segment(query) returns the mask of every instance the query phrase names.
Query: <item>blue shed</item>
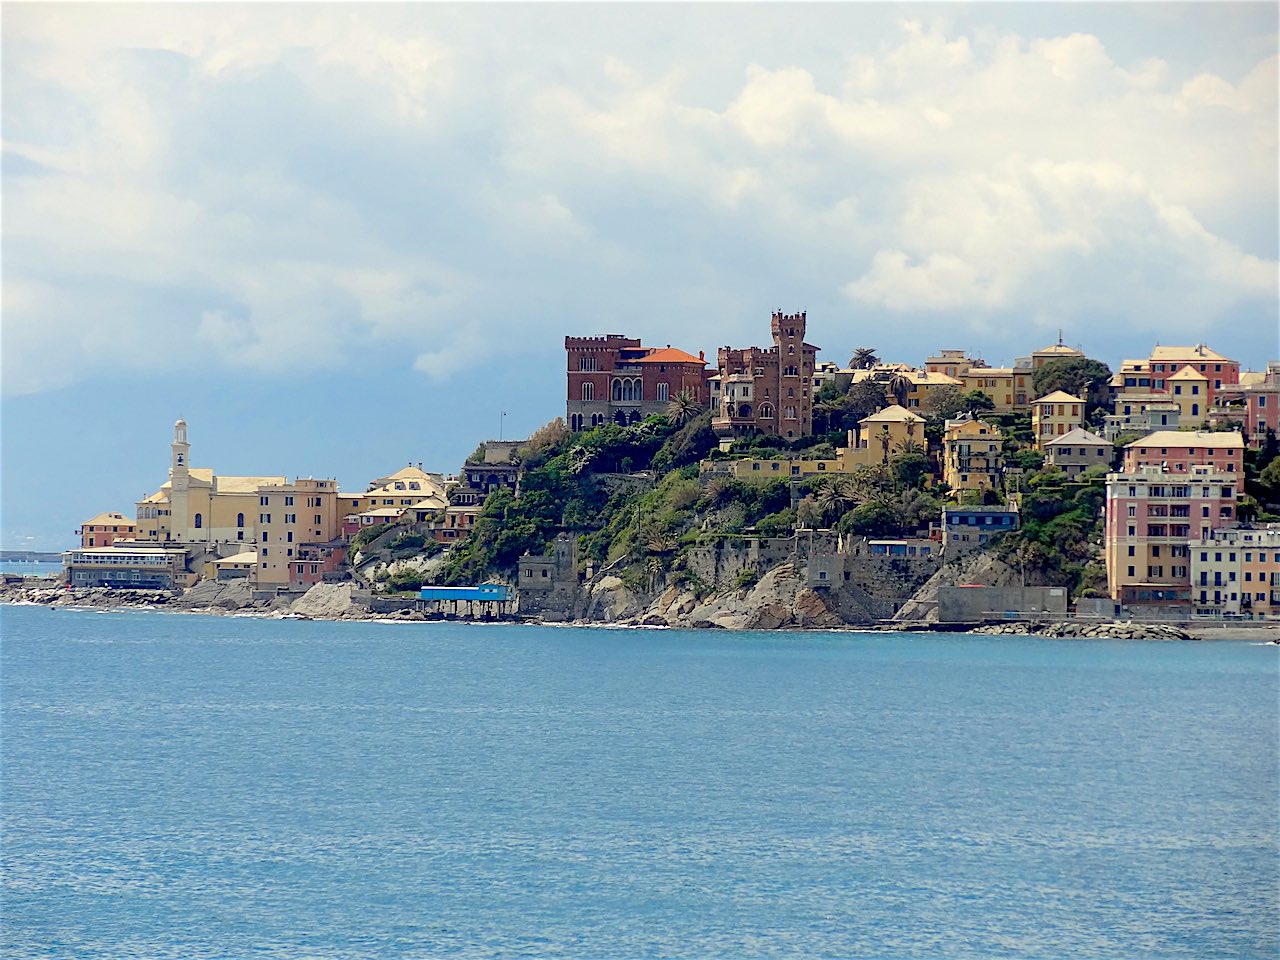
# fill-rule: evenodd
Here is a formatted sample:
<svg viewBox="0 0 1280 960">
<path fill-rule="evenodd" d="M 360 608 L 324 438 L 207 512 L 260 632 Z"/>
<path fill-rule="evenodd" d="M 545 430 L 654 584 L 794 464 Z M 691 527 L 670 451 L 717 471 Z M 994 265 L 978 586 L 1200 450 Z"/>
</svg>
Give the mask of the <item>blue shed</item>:
<svg viewBox="0 0 1280 960">
<path fill-rule="evenodd" d="M 510 588 L 503 584 L 484 584 L 476 586 L 463 586 L 449 587 L 425 586 L 421 588 L 420 599 L 426 601 L 476 601 L 505 602 L 510 599 Z"/>
</svg>

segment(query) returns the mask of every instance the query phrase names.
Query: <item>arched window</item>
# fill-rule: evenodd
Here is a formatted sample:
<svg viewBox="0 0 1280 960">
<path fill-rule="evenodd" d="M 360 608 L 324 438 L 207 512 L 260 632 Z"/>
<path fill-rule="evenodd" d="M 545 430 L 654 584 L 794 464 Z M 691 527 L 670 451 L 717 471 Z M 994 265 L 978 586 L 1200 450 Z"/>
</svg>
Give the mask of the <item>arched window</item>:
<svg viewBox="0 0 1280 960">
<path fill-rule="evenodd" d="M 639 411 L 633 409 L 630 413 L 630 422 L 633 424 L 639 422 L 641 418 Z"/>
<path fill-rule="evenodd" d="M 623 381 L 620 379 L 614 379 L 612 385 L 612 400 L 620 402 L 623 398 Z"/>
<path fill-rule="evenodd" d="M 669 400 L 669 384 L 667 383 L 663 382 L 656 385 L 656 395 L 655 399 L 659 402 L 665 402 Z"/>
<path fill-rule="evenodd" d="M 750 418 L 752 415 L 752 407 L 748 404 L 743 404 L 739 406 L 738 414 L 739 418 Z"/>
<path fill-rule="evenodd" d="M 198 529 L 202 528 L 202 514 L 197 512 L 194 516 L 194 527 Z"/>
<path fill-rule="evenodd" d="M 583 415 L 575 413 L 570 417 L 570 426 L 572 431 L 577 432 L 582 430 L 583 426 Z"/>
<path fill-rule="evenodd" d="M 242 528 L 245 526 L 244 515 L 243 513 L 237 513 L 237 528 Z"/>
<path fill-rule="evenodd" d="M 787 419 L 796 419 L 796 408 L 793 406 L 787 406 L 784 410 L 784 417 Z"/>
<path fill-rule="evenodd" d="M 614 419 L 617 424 L 621 426 L 627 426 L 627 420 L 626 411 L 622 410 L 617 410 L 614 415 Z"/>
<path fill-rule="evenodd" d="M 605 415 L 598 413 L 592 414 L 591 424 L 593 428 L 602 425 L 605 421 Z"/>
<path fill-rule="evenodd" d="M 589 381 L 582 383 L 581 392 L 581 399 L 584 401 L 594 401 L 594 383 Z"/>
<path fill-rule="evenodd" d="M 766 402 L 760 405 L 758 413 L 758 417 L 763 420 L 772 420 L 774 417 L 774 409 L 770 403 Z"/>
</svg>

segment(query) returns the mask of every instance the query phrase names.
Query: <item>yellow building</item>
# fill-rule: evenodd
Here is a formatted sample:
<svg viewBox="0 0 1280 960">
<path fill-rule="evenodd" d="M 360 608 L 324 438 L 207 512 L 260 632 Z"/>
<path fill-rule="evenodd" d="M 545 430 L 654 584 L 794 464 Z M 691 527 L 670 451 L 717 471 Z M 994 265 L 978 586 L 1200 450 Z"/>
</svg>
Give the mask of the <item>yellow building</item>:
<svg viewBox="0 0 1280 960">
<path fill-rule="evenodd" d="M 972 368 L 986 366 L 983 360 L 968 357 L 963 349 L 941 349 L 937 355 L 928 357 L 925 364 L 925 371 L 933 373 L 937 373 L 956 378 L 961 378 Z"/>
<path fill-rule="evenodd" d="M 258 534 L 256 566 L 253 579 L 259 587 L 286 586 L 290 579 L 290 564 L 303 545 L 328 544 L 341 536 L 342 515 L 338 511 L 338 483 L 332 479 L 300 478 L 292 482 L 259 486 L 256 521 Z"/>
<path fill-rule="evenodd" d="M 1169 399 L 1179 407 L 1179 422 L 1181 426 L 1198 427 L 1206 420 L 1208 411 L 1209 378 L 1188 365 L 1166 378 L 1166 391 Z"/>
<path fill-rule="evenodd" d="M 443 509 L 448 506 L 447 493 L 443 477 L 425 471 L 420 467 L 411 464 L 387 476 L 379 478 L 371 482 L 368 489 L 362 494 L 342 493 L 338 497 L 339 523 L 343 517 L 369 512 L 376 509 L 395 508 L 424 510 L 431 509 Z"/>
<path fill-rule="evenodd" d="M 1032 402 L 1032 428 L 1038 449 L 1044 449 L 1044 444 L 1051 440 L 1065 435 L 1075 429 L 1084 427 L 1084 401 L 1064 391 L 1055 391 Z"/>
<path fill-rule="evenodd" d="M 861 467 L 874 467 L 884 464 L 914 444 L 922 453 L 928 451 L 923 418 L 898 405 L 894 405 L 860 420 L 858 432 L 848 431 L 848 447 L 837 449 L 835 459 L 768 459 L 752 458 L 730 461 L 704 461 L 700 469 L 703 476 L 730 476 L 736 479 L 762 479 L 793 478 L 833 474 L 851 474 Z"/>
<path fill-rule="evenodd" d="M 161 488 L 136 504 L 136 538 L 140 541 L 196 543 L 210 545 L 237 542 L 253 543 L 257 540 L 255 522 L 258 512 L 258 488 L 265 485 L 285 483 L 284 476 L 224 476 L 215 474 L 211 468 L 191 468 L 189 461 L 190 445 L 187 438 L 187 423 L 180 419 L 175 423 L 169 478 Z"/>
<path fill-rule="evenodd" d="M 1032 371 L 1037 370 L 1049 361 L 1057 359 L 1084 358 L 1085 354 L 1079 350 L 1065 345 L 1061 333 L 1057 343 L 1033 352 L 1030 358 Z"/>
<path fill-rule="evenodd" d="M 836 459 L 838 472 L 849 473 L 857 466 L 871 466 L 887 462 L 911 444 L 918 446 L 923 453 L 927 450 L 924 418 L 899 405 L 895 404 L 860 420 L 856 437 L 852 430 L 848 436 L 848 446 L 837 451 Z"/>
<path fill-rule="evenodd" d="M 956 493 L 969 490 L 997 489 L 1003 462 L 1003 435 L 997 427 L 968 415 L 946 421 L 943 442 L 943 481 Z"/>
<path fill-rule="evenodd" d="M 963 389 L 963 380 L 945 374 L 918 370 L 908 370 L 899 372 L 911 383 L 904 406 L 911 410 L 929 410 L 928 399 L 932 392 L 942 387 L 953 386 Z"/>
<path fill-rule="evenodd" d="M 1009 413 L 1027 409 L 1033 395 L 1032 378 L 1035 368 L 1052 356 L 1077 354 L 1069 348 L 1060 348 L 1066 352 L 1060 354 L 1057 346 L 1047 348 L 1019 361 L 1015 367 L 989 367 L 984 360 L 967 356 L 963 350 L 945 349 L 926 359 L 925 372 L 949 377 L 958 381 L 965 393 L 978 389 L 991 398 L 996 412 Z"/>
<path fill-rule="evenodd" d="M 1003 413 L 1011 413 L 1026 407 L 1026 383 L 1030 378 L 1030 374 L 1025 372 L 1020 374 L 1013 368 L 972 367 L 960 377 L 965 393 L 976 390 L 980 391 L 992 399 L 994 412 Z M 1024 382 L 1020 392 L 1017 385 L 1019 380 Z M 1019 395 L 1023 398 L 1020 405 L 1018 399 Z"/>
</svg>

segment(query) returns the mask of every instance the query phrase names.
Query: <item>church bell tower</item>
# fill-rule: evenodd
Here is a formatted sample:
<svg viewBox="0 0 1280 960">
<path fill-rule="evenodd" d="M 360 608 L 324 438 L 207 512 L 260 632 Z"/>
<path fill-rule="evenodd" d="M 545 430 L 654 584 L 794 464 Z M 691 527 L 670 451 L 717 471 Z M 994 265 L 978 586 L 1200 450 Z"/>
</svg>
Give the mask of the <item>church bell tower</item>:
<svg viewBox="0 0 1280 960">
<path fill-rule="evenodd" d="M 171 466 L 169 472 L 170 479 L 174 481 L 183 480 L 182 487 L 186 486 L 185 481 L 188 477 L 189 457 L 190 446 L 187 439 L 187 424 L 182 418 L 175 422 L 173 441 L 171 445 Z M 175 481 L 174 487 L 179 486 Z"/>
</svg>

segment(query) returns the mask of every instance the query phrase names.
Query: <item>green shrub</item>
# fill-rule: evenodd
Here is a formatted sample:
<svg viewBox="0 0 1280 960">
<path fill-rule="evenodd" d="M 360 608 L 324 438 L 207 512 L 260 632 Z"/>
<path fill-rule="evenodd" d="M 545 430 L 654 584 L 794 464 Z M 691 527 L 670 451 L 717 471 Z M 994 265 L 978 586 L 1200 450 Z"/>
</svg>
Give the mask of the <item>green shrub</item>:
<svg viewBox="0 0 1280 960">
<path fill-rule="evenodd" d="M 392 574 L 386 581 L 391 588 L 398 591 L 415 591 L 420 589 L 424 581 L 424 577 L 419 571 L 411 569 L 404 569 Z"/>
</svg>

